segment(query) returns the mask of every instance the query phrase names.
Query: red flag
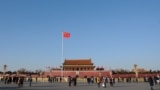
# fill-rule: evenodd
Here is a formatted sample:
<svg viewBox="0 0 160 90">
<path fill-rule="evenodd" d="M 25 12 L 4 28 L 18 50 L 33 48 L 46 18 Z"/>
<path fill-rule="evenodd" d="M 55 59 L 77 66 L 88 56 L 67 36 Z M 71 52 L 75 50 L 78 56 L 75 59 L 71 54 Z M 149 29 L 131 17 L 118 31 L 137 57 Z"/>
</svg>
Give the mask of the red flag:
<svg viewBox="0 0 160 90">
<path fill-rule="evenodd" d="M 63 32 L 63 37 L 66 38 L 70 38 L 70 33 L 68 32 Z"/>
</svg>

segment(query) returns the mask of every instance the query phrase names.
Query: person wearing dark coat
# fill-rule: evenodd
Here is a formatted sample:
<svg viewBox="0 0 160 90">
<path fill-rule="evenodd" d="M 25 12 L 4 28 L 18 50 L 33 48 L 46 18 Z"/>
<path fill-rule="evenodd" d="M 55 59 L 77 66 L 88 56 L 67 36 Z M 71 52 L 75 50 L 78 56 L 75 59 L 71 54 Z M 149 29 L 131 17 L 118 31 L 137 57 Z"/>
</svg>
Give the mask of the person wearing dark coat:
<svg viewBox="0 0 160 90">
<path fill-rule="evenodd" d="M 77 77 L 74 77 L 73 80 L 73 85 L 76 86 L 77 84 Z"/>
<path fill-rule="evenodd" d="M 68 76 L 68 82 L 69 88 L 71 85 L 72 80 L 71 76 Z"/>
<path fill-rule="evenodd" d="M 24 77 L 20 77 L 20 85 L 23 86 Z"/>
<path fill-rule="evenodd" d="M 28 79 L 29 83 L 30 88 L 31 87 L 32 79 L 31 75 Z"/>
<path fill-rule="evenodd" d="M 148 80 L 149 84 L 151 88 L 151 90 L 153 90 L 154 82 L 153 78 L 151 77 L 149 77 Z"/>
<path fill-rule="evenodd" d="M 110 86 L 113 87 L 113 78 L 110 78 Z"/>
</svg>

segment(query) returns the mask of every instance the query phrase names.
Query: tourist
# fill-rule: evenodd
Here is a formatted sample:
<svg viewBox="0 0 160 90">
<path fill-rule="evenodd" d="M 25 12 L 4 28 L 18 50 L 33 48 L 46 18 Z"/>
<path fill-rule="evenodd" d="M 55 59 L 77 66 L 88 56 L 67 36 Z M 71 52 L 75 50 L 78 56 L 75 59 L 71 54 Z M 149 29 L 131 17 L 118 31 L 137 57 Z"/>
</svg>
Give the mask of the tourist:
<svg viewBox="0 0 160 90">
<path fill-rule="evenodd" d="M 36 84 L 37 82 L 37 76 L 36 78 Z"/>
<path fill-rule="evenodd" d="M 87 79 L 87 83 L 90 84 L 91 80 L 92 79 L 88 77 Z"/>
<path fill-rule="evenodd" d="M 31 74 L 29 78 L 28 77 L 29 85 L 31 88 L 32 79 Z"/>
<path fill-rule="evenodd" d="M 92 85 L 94 82 L 94 77 L 92 75 L 91 80 Z"/>
<path fill-rule="evenodd" d="M 100 77 L 97 77 L 96 79 L 98 86 L 99 88 L 100 86 L 100 82 L 101 84 Z"/>
<path fill-rule="evenodd" d="M 23 86 L 23 78 L 19 76 L 18 79 L 18 83 L 17 81 L 18 87 L 19 87 Z"/>
<path fill-rule="evenodd" d="M 110 86 L 113 87 L 113 78 L 110 78 Z"/>
<path fill-rule="evenodd" d="M 73 85 L 76 86 L 77 84 L 77 77 L 76 75 L 73 79 Z"/>
<path fill-rule="evenodd" d="M 72 80 L 71 76 L 68 76 L 68 80 L 69 88 L 71 85 Z"/>
<path fill-rule="evenodd" d="M 60 77 L 60 84 L 62 82 L 62 78 L 64 77 Z"/>
<path fill-rule="evenodd" d="M 151 90 L 153 90 L 154 81 L 152 77 L 149 77 L 148 79 L 149 85 L 150 83 Z"/>
<path fill-rule="evenodd" d="M 103 81 L 102 85 L 105 89 L 106 87 L 106 83 L 108 82 L 107 77 L 103 77 Z"/>
<path fill-rule="evenodd" d="M 160 84 L 160 76 L 158 74 L 157 77 L 157 83 Z"/>
<path fill-rule="evenodd" d="M 18 87 L 20 87 L 20 76 L 18 79 Z"/>
</svg>

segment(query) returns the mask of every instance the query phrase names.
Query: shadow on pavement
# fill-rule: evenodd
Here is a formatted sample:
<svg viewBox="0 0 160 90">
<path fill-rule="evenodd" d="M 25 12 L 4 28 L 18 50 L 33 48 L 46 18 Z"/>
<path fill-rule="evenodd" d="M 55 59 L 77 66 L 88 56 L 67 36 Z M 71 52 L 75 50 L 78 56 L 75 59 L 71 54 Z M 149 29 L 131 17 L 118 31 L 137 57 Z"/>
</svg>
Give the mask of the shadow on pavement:
<svg viewBox="0 0 160 90">
<path fill-rule="evenodd" d="M 19 87 L 0 87 L 0 90 L 15 90 Z"/>
</svg>

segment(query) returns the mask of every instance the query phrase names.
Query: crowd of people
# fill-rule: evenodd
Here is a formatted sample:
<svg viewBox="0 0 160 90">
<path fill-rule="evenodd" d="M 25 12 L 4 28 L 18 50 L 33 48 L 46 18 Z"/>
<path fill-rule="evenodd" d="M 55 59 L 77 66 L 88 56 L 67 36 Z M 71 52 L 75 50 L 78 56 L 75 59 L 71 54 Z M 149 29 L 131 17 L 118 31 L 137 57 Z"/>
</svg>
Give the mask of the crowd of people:
<svg viewBox="0 0 160 90">
<path fill-rule="evenodd" d="M 149 84 L 151 88 L 151 90 L 153 90 L 153 86 L 159 84 L 160 86 L 160 76 L 158 74 L 157 76 L 151 77 L 148 78 L 146 82 L 149 82 Z"/>
<path fill-rule="evenodd" d="M 23 87 L 23 83 L 25 82 L 29 82 L 29 86 L 31 86 L 32 81 L 32 77 L 30 76 L 27 78 L 26 78 L 22 76 L 13 76 L 15 77 L 7 76 L 3 76 L 5 77 L 1 78 L 1 82 L 4 82 L 4 84 L 9 84 L 14 83 L 18 85 L 18 87 Z"/>
<path fill-rule="evenodd" d="M 115 83 L 115 82 L 120 83 L 124 83 L 124 82 L 128 83 L 135 82 L 133 83 L 138 83 L 138 81 L 139 83 L 138 78 L 134 77 L 122 78 L 119 77 L 119 79 L 118 77 L 116 82 L 115 78 L 111 77 L 102 77 L 104 76 L 98 77 L 92 77 L 94 76 L 86 78 L 88 84 L 91 84 L 96 83 L 98 87 L 101 87 L 106 88 L 107 84 L 109 85 L 107 86 L 113 87 Z M 142 81 L 149 83 L 150 87 L 151 85 L 151 90 L 153 90 L 153 86 L 156 85 L 160 85 L 160 76 L 158 75 L 156 76 L 151 76 L 147 77 L 147 76 L 143 78 L 144 80 Z M 77 77 L 73 77 L 69 76 L 68 78 L 68 82 L 69 88 L 73 83 L 73 86 L 76 86 L 77 82 Z"/>
<path fill-rule="evenodd" d="M 116 78 L 110 77 L 102 77 L 104 76 L 95 77 L 91 76 L 93 77 L 86 77 L 86 80 L 88 84 L 92 84 L 96 83 L 98 87 L 102 87 L 106 88 L 107 84 L 109 85 L 107 86 L 113 87 L 116 82 L 118 83 L 122 83 L 127 82 L 127 83 L 136 82 L 138 83 L 139 82 L 137 78 L 133 77 L 135 78 L 131 77 L 123 78 L 120 77 L 115 79 Z M 2 78 L 1 79 L 2 82 L 4 82 L 4 84 L 9 84 L 14 83 L 18 85 L 18 87 L 22 87 L 24 82 L 29 82 L 29 86 L 33 86 L 31 85 L 33 80 L 32 79 L 31 74 L 30 76 L 26 78 L 27 77 L 20 76 L 16 76 L 12 77 L 6 76 Z M 158 84 L 160 85 L 160 77 L 159 75 L 155 76 L 151 76 L 147 77 L 146 75 L 143 79 L 145 79 L 142 81 L 147 82 L 148 82 L 151 88 L 151 90 L 153 90 L 153 86 L 155 85 L 159 85 Z M 68 84 L 69 87 L 73 86 L 77 86 L 77 80 L 78 76 L 73 76 L 75 77 L 68 76 L 67 80 Z M 63 82 L 63 78 L 61 77 L 48 77 L 48 82 L 52 83 L 55 82 Z M 36 81 L 37 83 L 37 78 L 35 79 Z"/>
</svg>

